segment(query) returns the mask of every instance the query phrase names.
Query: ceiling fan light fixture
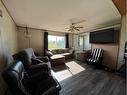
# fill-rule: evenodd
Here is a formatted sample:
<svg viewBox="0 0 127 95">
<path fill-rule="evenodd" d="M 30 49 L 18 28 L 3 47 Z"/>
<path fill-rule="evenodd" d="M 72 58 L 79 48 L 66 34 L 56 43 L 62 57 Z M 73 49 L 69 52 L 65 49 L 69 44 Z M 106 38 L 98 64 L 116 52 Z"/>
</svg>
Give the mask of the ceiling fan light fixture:
<svg viewBox="0 0 127 95">
<path fill-rule="evenodd" d="M 74 22 L 70 21 L 71 23 L 69 27 L 70 28 L 64 28 L 69 30 L 67 31 L 75 32 L 76 31 L 80 31 L 81 28 L 85 28 L 82 26 L 77 26 L 77 24 L 82 23 L 87 20 L 79 20 L 81 21 Z"/>
</svg>

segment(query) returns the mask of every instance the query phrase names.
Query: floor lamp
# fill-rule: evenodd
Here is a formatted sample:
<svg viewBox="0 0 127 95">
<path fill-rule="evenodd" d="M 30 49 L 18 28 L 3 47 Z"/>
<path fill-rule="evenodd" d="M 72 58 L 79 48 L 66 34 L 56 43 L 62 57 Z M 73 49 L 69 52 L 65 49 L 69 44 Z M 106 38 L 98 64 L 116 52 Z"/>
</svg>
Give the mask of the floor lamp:
<svg viewBox="0 0 127 95">
<path fill-rule="evenodd" d="M 30 40 L 32 36 L 33 35 L 29 34 L 28 27 L 26 25 L 25 37 L 28 38 L 29 46 L 30 49 L 31 45 L 31 41 Z"/>
</svg>

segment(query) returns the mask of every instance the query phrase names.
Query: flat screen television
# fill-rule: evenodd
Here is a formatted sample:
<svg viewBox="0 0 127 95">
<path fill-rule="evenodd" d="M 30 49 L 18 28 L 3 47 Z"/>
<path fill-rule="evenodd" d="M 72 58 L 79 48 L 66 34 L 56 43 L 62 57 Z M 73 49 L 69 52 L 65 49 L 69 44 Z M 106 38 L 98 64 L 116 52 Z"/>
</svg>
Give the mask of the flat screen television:
<svg viewBox="0 0 127 95">
<path fill-rule="evenodd" d="M 114 43 L 118 42 L 118 30 L 114 30 L 114 28 L 109 28 L 111 29 L 100 30 L 98 31 L 90 32 L 90 43 Z"/>
</svg>

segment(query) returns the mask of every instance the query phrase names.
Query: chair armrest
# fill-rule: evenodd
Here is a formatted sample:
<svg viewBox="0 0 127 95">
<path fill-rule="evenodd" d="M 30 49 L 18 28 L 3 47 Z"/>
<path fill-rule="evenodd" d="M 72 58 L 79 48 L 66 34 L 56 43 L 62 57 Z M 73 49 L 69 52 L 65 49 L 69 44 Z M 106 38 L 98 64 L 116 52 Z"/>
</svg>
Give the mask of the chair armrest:
<svg viewBox="0 0 127 95">
<path fill-rule="evenodd" d="M 60 84 L 54 76 L 52 76 L 54 80 L 56 83 L 56 87 L 60 92 L 61 88 L 61 85 Z"/>
<path fill-rule="evenodd" d="M 46 56 L 44 57 L 35 57 L 38 59 L 44 62 L 49 62 L 49 58 Z"/>
<path fill-rule="evenodd" d="M 41 95 L 60 95 L 58 93 L 60 92 L 55 88 L 57 87 L 54 86 L 50 88 L 44 93 Z"/>
<path fill-rule="evenodd" d="M 49 72 L 49 68 L 48 65 L 41 63 L 36 65 L 31 65 L 28 70 L 28 73 L 32 74 L 40 72 Z"/>
<path fill-rule="evenodd" d="M 42 63 L 44 62 L 36 58 L 31 58 L 32 64 L 37 64 Z"/>
<path fill-rule="evenodd" d="M 55 85 L 50 88 L 44 93 L 41 95 L 59 95 L 59 91 L 61 90 L 61 86 L 58 81 L 57 81 L 55 77 L 52 76 L 53 80 L 55 84 Z"/>
</svg>

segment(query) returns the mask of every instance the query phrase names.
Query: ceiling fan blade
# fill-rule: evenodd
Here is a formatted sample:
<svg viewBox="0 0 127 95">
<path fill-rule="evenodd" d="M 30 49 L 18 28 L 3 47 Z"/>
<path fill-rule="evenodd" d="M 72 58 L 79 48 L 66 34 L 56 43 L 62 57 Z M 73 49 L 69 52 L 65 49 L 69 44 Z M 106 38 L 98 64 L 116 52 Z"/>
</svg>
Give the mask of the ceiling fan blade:
<svg viewBox="0 0 127 95">
<path fill-rule="evenodd" d="M 68 27 L 66 28 L 64 29 L 71 29 Z"/>
<path fill-rule="evenodd" d="M 70 32 L 74 31 L 73 28 L 71 28 L 67 31 L 72 31 Z"/>
<path fill-rule="evenodd" d="M 85 28 L 82 26 L 78 26 L 75 28 Z"/>
<path fill-rule="evenodd" d="M 76 28 L 77 31 L 81 31 L 80 30 Z"/>
<path fill-rule="evenodd" d="M 75 22 L 72 24 L 82 23 L 86 21 L 87 20 L 80 20 L 82 21 Z"/>
<path fill-rule="evenodd" d="M 67 30 L 69 31 L 73 30 L 71 29 Z"/>
<path fill-rule="evenodd" d="M 79 31 L 81 30 L 75 27 L 74 28 L 75 30 Z"/>
<path fill-rule="evenodd" d="M 71 32 L 74 32 L 74 28 L 73 29 L 72 27 Z"/>
<path fill-rule="evenodd" d="M 77 28 L 85 28 L 82 26 L 76 26 L 75 24 L 81 23 L 87 20 L 80 20 L 82 21 L 75 22 L 73 23 L 72 21 L 69 27 L 64 29 L 69 29 L 67 30 L 72 32 L 76 30 L 76 31 L 80 31 L 81 30 Z"/>
</svg>

